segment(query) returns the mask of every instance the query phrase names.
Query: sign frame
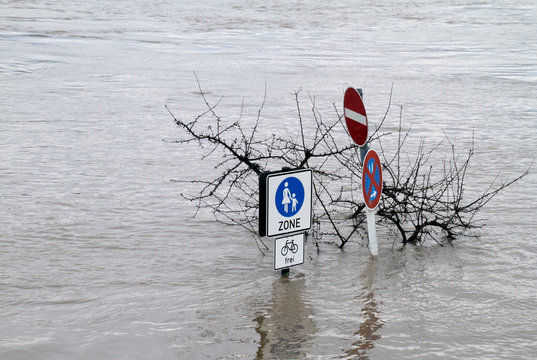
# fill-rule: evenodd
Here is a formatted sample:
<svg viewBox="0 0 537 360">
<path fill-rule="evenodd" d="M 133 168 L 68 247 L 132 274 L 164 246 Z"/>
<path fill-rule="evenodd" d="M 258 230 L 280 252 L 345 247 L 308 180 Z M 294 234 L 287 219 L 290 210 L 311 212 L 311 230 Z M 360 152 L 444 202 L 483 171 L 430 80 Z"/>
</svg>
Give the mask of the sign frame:
<svg viewBox="0 0 537 360">
<path fill-rule="evenodd" d="M 259 199 L 259 236 L 273 237 L 308 231 L 311 227 L 312 223 L 312 206 L 313 178 L 311 169 L 298 168 L 298 169 L 269 172 L 262 173 L 259 177 L 260 184 Z M 303 190 L 303 199 L 297 212 L 293 215 L 287 218 L 280 213 L 275 202 L 276 191 L 281 183 L 289 177 L 294 177 L 302 184 Z"/>
</svg>

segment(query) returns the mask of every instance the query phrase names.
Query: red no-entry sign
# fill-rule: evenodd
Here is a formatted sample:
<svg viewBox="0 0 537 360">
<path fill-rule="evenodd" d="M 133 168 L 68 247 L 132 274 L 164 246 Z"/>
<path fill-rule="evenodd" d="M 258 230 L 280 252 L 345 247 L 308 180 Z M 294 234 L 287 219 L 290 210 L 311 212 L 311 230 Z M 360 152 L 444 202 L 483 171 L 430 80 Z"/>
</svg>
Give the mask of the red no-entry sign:
<svg viewBox="0 0 537 360">
<path fill-rule="evenodd" d="M 344 112 L 346 123 L 350 136 L 358 146 L 363 146 L 367 140 L 368 126 L 367 117 L 364 104 L 361 96 L 355 88 L 348 88 L 345 93 L 344 98 Z"/>
<path fill-rule="evenodd" d="M 372 210 L 376 208 L 380 200 L 382 189 L 382 171 L 379 157 L 375 150 L 369 150 L 366 155 L 363 163 L 362 186 L 364 201 L 367 207 Z"/>
</svg>

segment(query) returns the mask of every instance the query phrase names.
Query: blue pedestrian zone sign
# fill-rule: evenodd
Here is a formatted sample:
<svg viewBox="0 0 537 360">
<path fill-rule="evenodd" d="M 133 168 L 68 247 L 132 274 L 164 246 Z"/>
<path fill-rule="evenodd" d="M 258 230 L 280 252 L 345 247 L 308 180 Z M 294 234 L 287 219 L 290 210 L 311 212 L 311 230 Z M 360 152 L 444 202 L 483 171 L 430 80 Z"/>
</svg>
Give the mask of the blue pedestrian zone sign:
<svg viewBox="0 0 537 360">
<path fill-rule="evenodd" d="M 299 179 L 293 176 L 290 176 L 281 181 L 276 191 L 275 200 L 275 204 L 279 214 L 285 217 L 291 217 L 297 214 L 301 208 L 304 201 L 304 187 Z"/>
<path fill-rule="evenodd" d="M 312 186 L 312 171 L 309 169 L 297 169 L 266 173 L 260 174 L 260 205 L 259 232 L 260 236 L 275 236 L 306 231 L 311 228 Z"/>
</svg>

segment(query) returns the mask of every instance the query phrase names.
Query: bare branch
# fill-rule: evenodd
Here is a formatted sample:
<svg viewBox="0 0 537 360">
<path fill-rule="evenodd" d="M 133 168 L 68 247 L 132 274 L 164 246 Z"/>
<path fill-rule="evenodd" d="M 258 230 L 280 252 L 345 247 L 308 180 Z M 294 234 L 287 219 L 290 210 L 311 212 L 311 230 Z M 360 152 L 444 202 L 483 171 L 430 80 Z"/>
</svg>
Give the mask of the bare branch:
<svg viewBox="0 0 537 360">
<path fill-rule="evenodd" d="M 362 173 L 357 147 L 348 139 L 342 143 L 333 131 L 340 126 L 347 129 L 334 103 L 335 119 L 327 124 L 316 105 L 315 97 L 308 93 L 312 108 L 309 116 L 301 111 L 300 90 L 294 92 L 298 119 L 296 130 L 288 128 L 286 134 L 266 136 L 261 132 L 262 113 L 267 97 L 266 83 L 262 102 L 249 130 L 245 126 L 249 120 L 243 116 L 244 100 L 237 121 L 226 121 L 214 111 L 223 98 L 211 105 L 205 94 L 196 75 L 194 73 L 206 110 L 189 122 L 177 118 L 166 105 L 167 110 L 187 137 L 174 141 L 179 144 L 197 142 L 205 152 L 201 157 L 204 162 L 218 157 L 215 166 L 219 173 L 210 179 L 173 180 L 199 185 L 200 191 L 193 195 L 181 194 L 186 199 L 196 203 L 196 214 L 202 209 L 209 209 L 219 222 L 240 227 L 253 234 L 256 245 L 263 255 L 268 248 L 257 234 L 259 207 L 258 176 L 273 163 L 285 164 L 292 167 L 307 167 L 313 170 L 314 211 L 312 232 L 316 246 L 323 235 L 336 240 L 340 248 L 363 232 L 365 224 L 364 203 L 359 195 Z M 482 219 L 477 219 L 475 215 L 501 191 L 517 182 L 529 173 L 530 165 L 525 172 L 511 180 L 498 181 L 494 178 L 487 189 L 471 199 L 465 198 L 468 171 L 474 154 L 474 142 L 464 156 L 456 152 L 455 142 L 444 133 L 444 140 L 428 147 L 424 138 L 415 148 L 409 148 L 408 141 L 413 126 L 403 127 L 403 106 L 399 106 L 397 134 L 382 131 L 382 127 L 389 119 L 393 93 L 392 85 L 386 110 L 378 126 L 368 139 L 372 145 L 378 144 L 381 149 L 384 175 L 383 196 L 377 211 L 383 225 L 393 234 L 397 234 L 402 243 L 414 242 L 421 243 L 429 239 L 441 245 L 482 226 Z M 396 148 L 391 155 L 384 145 L 383 138 L 396 143 Z M 439 167 L 437 154 L 442 149 L 446 149 Z M 206 115 L 210 115 L 212 121 L 205 125 Z"/>
</svg>

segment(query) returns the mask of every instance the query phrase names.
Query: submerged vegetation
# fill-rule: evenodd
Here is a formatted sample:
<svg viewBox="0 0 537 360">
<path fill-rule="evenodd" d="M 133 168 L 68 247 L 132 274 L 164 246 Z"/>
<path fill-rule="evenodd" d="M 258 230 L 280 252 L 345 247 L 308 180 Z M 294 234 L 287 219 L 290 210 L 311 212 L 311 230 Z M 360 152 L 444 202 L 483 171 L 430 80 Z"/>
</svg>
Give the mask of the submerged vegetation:
<svg viewBox="0 0 537 360">
<path fill-rule="evenodd" d="M 193 194 L 180 194 L 186 199 L 195 203 L 198 210 L 209 208 L 219 222 L 239 226 L 252 233 L 261 252 L 268 249 L 257 233 L 259 209 L 259 174 L 279 166 L 313 169 L 313 226 L 309 233 L 317 245 L 322 238 L 327 238 L 341 248 L 352 239 L 366 239 L 365 208 L 359 187 L 362 172 L 359 148 L 350 141 L 343 143 L 334 137 L 333 130 L 342 127 L 346 130 L 343 116 L 334 104 L 334 120 L 326 121 L 316 106 L 315 99 L 310 96 L 309 117 L 305 117 L 299 90 L 295 94 L 297 115 L 295 135 L 268 134 L 260 131 L 266 92 L 255 119 L 248 123 L 240 116 L 234 122 L 223 119 L 216 111 L 221 99 L 211 103 L 198 82 L 199 90 L 205 104 L 205 110 L 190 121 L 180 119 L 166 106 L 175 123 L 184 131 L 184 137 L 174 141 L 180 144 L 195 142 L 205 151 L 201 161 L 213 161 L 217 174 L 211 179 L 172 180 L 197 184 L 200 192 Z M 529 169 L 516 178 L 503 181 L 493 178 L 489 186 L 476 196 L 469 197 L 465 194 L 467 173 L 474 154 L 473 142 L 465 154 L 458 154 L 454 143 L 445 133 L 443 140 L 429 148 L 423 139 L 415 149 L 408 145 L 411 129 L 403 129 L 403 107 L 399 106 L 397 131 L 384 131 L 383 127 L 392 107 L 391 92 L 387 109 L 377 128 L 370 132 L 368 143 L 380 150 L 383 172 L 383 195 L 377 210 L 377 222 L 392 234 L 394 243 L 422 243 L 429 239 L 441 245 L 452 242 L 456 238 L 485 224 L 475 216 L 495 195 L 528 174 Z M 392 154 L 383 148 L 385 139 L 396 146 Z M 441 163 L 431 161 L 438 158 L 438 151 L 442 159 Z"/>
</svg>

